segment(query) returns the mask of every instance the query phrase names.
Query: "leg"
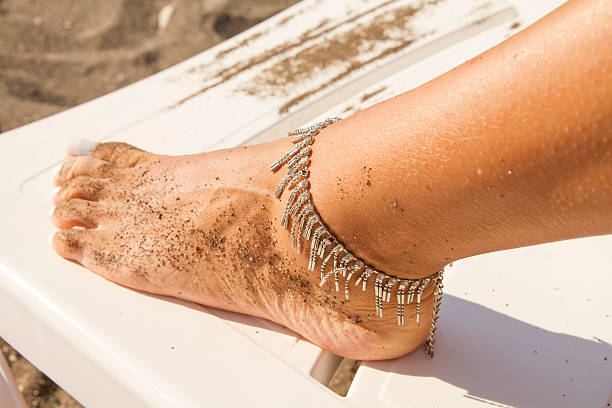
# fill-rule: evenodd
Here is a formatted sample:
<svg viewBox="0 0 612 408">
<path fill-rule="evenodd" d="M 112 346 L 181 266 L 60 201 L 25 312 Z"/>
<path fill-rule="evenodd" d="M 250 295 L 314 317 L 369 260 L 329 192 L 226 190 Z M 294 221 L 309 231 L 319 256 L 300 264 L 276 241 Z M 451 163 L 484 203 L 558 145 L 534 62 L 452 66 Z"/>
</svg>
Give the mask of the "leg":
<svg viewBox="0 0 612 408">
<path fill-rule="evenodd" d="M 312 156 L 310 180 L 314 203 L 337 237 L 358 256 L 378 270 L 404 278 L 426 277 L 453 260 L 490 251 L 558 240 L 612 232 L 612 144 L 610 56 L 601 50 L 610 40 L 609 10 L 596 1 L 571 1 L 533 26 L 477 58 L 415 90 L 375 106 L 324 130 L 317 138 Z M 319 345 L 341 355 L 358 359 L 380 359 L 401 356 L 416 348 L 428 334 L 429 318 L 420 327 L 414 323 L 414 305 L 406 309 L 406 327 L 396 326 L 393 299 L 382 318 L 376 317 L 371 294 L 355 290 L 348 303 L 331 286 L 318 287 L 319 272 L 308 272 L 306 254 L 294 254 L 287 233 L 278 228 L 284 205 L 272 195 L 282 175 L 268 172 L 268 166 L 292 146 L 286 138 L 268 144 L 182 157 L 156 156 L 123 144 L 101 144 L 88 156 L 70 157 L 56 182 L 63 187 L 55 199 L 58 206 L 52 219 L 61 230 L 53 240 L 57 252 L 120 284 L 271 319 L 294 330 Z M 423 317 L 432 314 L 432 292 L 424 292 Z M 70 230 L 81 225 L 85 230 Z"/>
</svg>

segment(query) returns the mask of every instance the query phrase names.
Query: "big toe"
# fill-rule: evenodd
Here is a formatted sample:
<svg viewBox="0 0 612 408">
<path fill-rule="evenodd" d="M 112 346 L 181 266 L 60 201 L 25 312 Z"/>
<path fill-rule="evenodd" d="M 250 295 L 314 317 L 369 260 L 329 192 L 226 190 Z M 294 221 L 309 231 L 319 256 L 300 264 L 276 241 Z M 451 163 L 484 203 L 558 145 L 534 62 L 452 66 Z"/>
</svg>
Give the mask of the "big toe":
<svg viewBox="0 0 612 408">
<path fill-rule="evenodd" d="M 81 176 L 87 176 L 100 179 L 110 178 L 114 176 L 118 176 L 122 169 L 110 162 L 89 156 L 77 156 L 75 157 L 69 157 L 64 163 L 55 178 L 53 183 L 57 186 L 60 186 L 72 179 Z"/>
<path fill-rule="evenodd" d="M 99 143 L 91 153 L 91 156 L 110 162 L 120 167 L 132 167 L 148 160 L 154 155 L 128 144 L 120 142 Z"/>
<path fill-rule="evenodd" d="M 107 142 L 101 143 L 84 139 L 74 139 L 67 145 L 67 154 L 74 156 L 85 156 L 89 155 L 104 161 L 110 162 L 120 167 L 132 167 L 153 157 L 152 154 L 126 143 L 120 142 Z"/>
</svg>

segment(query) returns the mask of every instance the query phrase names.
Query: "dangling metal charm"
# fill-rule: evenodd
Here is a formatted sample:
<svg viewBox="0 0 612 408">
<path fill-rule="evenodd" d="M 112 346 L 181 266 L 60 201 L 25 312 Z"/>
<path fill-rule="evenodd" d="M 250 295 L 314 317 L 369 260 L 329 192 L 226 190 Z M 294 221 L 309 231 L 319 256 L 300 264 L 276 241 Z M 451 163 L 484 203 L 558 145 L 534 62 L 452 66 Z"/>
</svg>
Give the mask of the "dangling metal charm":
<svg viewBox="0 0 612 408">
<path fill-rule="evenodd" d="M 351 277 L 359 275 L 355 282 L 355 287 L 362 283 L 362 291 L 366 291 L 368 279 L 375 274 L 374 299 L 376 316 L 383 318 L 383 302 L 391 302 L 393 292 L 396 287 L 397 309 L 397 324 L 401 326 L 405 325 L 405 304 L 411 305 L 416 298 L 416 323 L 420 326 L 421 302 L 424 291 L 433 281 L 435 285 L 433 293 L 434 299 L 432 324 L 428 339 L 425 344 L 426 352 L 433 357 L 433 348 L 442 295 L 443 269 L 428 277 L 419 279 L 403 279 L 377 271 L 356 257 L 329 231 L 320 218 L 312 202 L 308 181 L 310 156 L 313 141 L 322 129 L 338 121 L 340 118 L 331 118 L 319 123 L 289 133 L 295 146 L 286 154 L 270 167 L 270 171 L 275 171 L 286 165 L 289 171 L 280 182 L 274 194 L 279 200 L 284 191 L 291 190 L 282 214 L 281 225 L 290 231 L 291 245 L 300 254 L 302 247 L 302 241 L 310 241 L 310 251 L 308 255 L 308 270 L 314 271 L 317 266 L 317 261 L 320 260 L 320 281 L 319 286 L 323 286 L 333 276 L 335 290 L 340 291 L 340 277 L 345 278 L 344 285 L 345 299 L 349 301 L 349 292 Z"/>
<path fill-rule="evenodd" d="M 404 317 L 405 299 L 405 295 L 404 293 L 407 286 L 409 285 L 410 281 L 402 279 L 398 287 L 397 296 L 397 309 L 398 325 L 404 325 Z"/>
</svg>

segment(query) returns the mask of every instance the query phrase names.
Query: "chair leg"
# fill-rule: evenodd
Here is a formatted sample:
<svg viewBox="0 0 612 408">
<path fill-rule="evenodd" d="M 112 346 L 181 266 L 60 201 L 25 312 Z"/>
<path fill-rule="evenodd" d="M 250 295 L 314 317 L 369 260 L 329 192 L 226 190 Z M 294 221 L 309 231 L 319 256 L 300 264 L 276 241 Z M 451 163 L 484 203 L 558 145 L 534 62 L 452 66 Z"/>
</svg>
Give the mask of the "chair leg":
<svg viewBox="0 0 612 408">
<path fill-rule="evenodd" d="M 12 374 L 7 363 L 0 352 L 0 407 L 13 408 L 27 408 L 22 395 L 17 388 Z"/>
</svg>

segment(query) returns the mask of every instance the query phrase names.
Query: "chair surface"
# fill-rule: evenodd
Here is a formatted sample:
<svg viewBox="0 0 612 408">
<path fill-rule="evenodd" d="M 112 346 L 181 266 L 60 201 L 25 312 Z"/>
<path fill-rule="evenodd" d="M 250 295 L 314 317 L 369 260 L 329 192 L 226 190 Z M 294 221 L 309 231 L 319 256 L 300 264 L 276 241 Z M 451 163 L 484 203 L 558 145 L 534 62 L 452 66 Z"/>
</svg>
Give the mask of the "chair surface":
<svg viewBox="0 0 612 408">
<path fill-rule="evenodd" d="M 449 272 L 436 359 L 430 362 L 419 352 L 395 361 L 363 364 L 347 397 L 342 399 L 324 387 L 340 359 L 264 320 L 131 291 L 111 283 L 53 254 L 47 242 L 54 229 L 48 220 L 53 171 L 62 160 L 66 144 L 71 137 L 126 141 L 157 153 L 190 153 L 270 140 L 302 124 L 328 116 L 346 116 L 379 101 L 414 88 L 502 41 L 560 4 L 561 0 L 475 0 L 424 2 L 408 0 L 305 0 L 243 33 L 176 66 L 123 89 L 70 110 L 0 135 L 0 170 L 7 176 L 0 187 L 1 207 L 8 216 L 0 220 L 0 310 L 8 311 L 0 321 L 0 335 L 86 406 L 234 406 L 239 404 L 309 406 L 315 405 L 388 406 L 469 406 L 487 403 L 504 406 L 596 406 L 604 405 L 611 393 L 612 368 L 605 358 L 611 339 L 608 293 L 612 287 L 610 237 L 592 238 L 488 255 L 460 262 Z M 577 273 L 587 273 L 593 280 L 576 280 Z M 332 52 L 337 43 L 345 45 L 342 53 Z"/>
</svg>

